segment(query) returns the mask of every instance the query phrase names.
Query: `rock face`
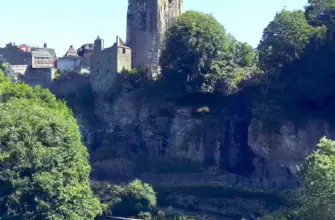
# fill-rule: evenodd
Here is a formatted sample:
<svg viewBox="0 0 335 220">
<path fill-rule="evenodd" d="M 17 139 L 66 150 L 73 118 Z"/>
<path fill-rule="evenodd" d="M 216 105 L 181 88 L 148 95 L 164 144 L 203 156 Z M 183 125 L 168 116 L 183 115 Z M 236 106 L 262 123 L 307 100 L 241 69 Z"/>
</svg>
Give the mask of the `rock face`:
<svg viewBox="0 0 335 220">
<path fill-rule="evenodd" d="M 249 183 L 255 188 L 293 188 L 297 186 L 296 180 L 292 175 L 295 171 L 295 167 L 303 161 L 305 157 L 316 145 L 323 135 L 334 136 L 329 126 L 318 121 L 310 121 L 306 128 L 297 127 L 285 121 L 278 131 L 269 132 L 264 127 L 261 121 L 254 119 L 237 119 L 234 114 L 229 117 L 221 114 L 196 114 L 195 106 L 183 105 L 177 105 L 172 102 L 151 99 L 144 96 L 138 88 L 128 81 L 118 85 L 117 76 L 108 80 L 91 79 L 92 88 L 95 95 L 95 115 L 106 124 L 104 130 L 106 134 L 103 141 L 107 144 L 101 148 L 113 148 L 117 153 L 117 158 L 108 158 L 108 165 L 114 160 L 122 161 L 124 171 L 117 171 L 113 169 L 120 166 L 113 166 L 102 172 L 107 172 L 106 176 L 116 172 L 127 179 L 146 172 L 165 172 L 161 166 L 166 166 L 173 170 L 173 166 L 178 167 L 173 172 L 178 172 L 179 168 L 184 169 L 183 173 L 206 173 L 210 175 L 221 175 L 220 179 L 232 179 L 229 175 L 234 174 L 239 181 L 230 183 L 243 184 L 245 189 Z M 155 171 L 143 169 L 139 171 L 134 169 L 142 156 L 148 166 L 155 167 Z M 209 181 L 217 181 L 217 177 L 208 177 Z M 96 163 L 101 167 L 101 160 L 97 159 Z M 189 181 L 178 178 L 181 183 Z M 226 172 L 230 173 L 227 177 L 223 176 Z M 82 130 L 95 130 L 82 128 Z"/>
<path fill-rule="evenodd" d="M 132 65 L 137 68 L 142 68 L 147 69 L 152 73 L 156 73 L 159 69 L 159 57 L 162 38 L 165 31 L 183 11 L 183 0 L 129 0 L 129 3 L 127 17 L 127 45 L 131 47 L 132 51 Z"/>
<path fill-rule="evenodd" d="M 264 159 L 264 163 L 270 177 L 279 181 L 286 181 L 282 178 L 280 170 L 286 169 L 290 173 L 296 173 L 297 170 L 297 166 L 301 164 L 307 156 L 310 153 L 315 149 L 321 137 L 326 136 L 329 138 L 335 138 L 335 132 L 327 122 L 319 120 L 306 120 L 303 125 L 298 126 L 289 121 L 285 121 L 275 129 L 270 129 L 265 127 L 263 122 L 257 120 L 253 120 L 249 127 L 248 142 L 253 152 L 260 158 Z"/>
<path fill-rule="evenodd" d="M 222 216 L 228 209 L 222 209 L 222 203 L 232 198 L 225 198 L 227 190 L 221 187 L 233 186 L 243 191 L 233 192 L 246 197 L 243 201 L 249 201 L 244 209 L 260 199 L 265 198 L 272 200 L 273 196 L 251 199 L 249 190 L 288 190 L 295 189 L 299 184 L 297 179 L 293 174 L 297 171 L 296 166 L 302 163 L 307 155 L 314 149 L 322 136 L 335 139 L 335 132 L 331 125 L 322 120 L 306 119 L 304 124 L 296 124 L 290 121 L 283 121 L 275 127 L 268 127 L 267 123 L 248 114 L 248 105 L 242 95 L 234 98 L 228 105 L 232 106 L 231 111 L 222 110 L 215 112 L 198 113 L 199 106 L 184 103 L 180 104 L 173 100 L 154 97 L 145 92 L 143 86 L 138 85 L 138 80 L 125 79 L 119 75 L 107 75 L 103 77 L 83 77 L 80 84 L 77 78 L 72 86 L 68 85 L 69 81 L 55 81 L 52 91 L 61 97 L 75 97 L 77 103 L 81 95 L 73 90 L 85 92 L 89 91 L 94 95 L 90 102 L 84 99 L 80 107 L 68 100 L 74 110 L 84 142 L 89 147 L 92 167 L 92 178 L 105 181 L 122 182 L 131 180 L 137 177 L 159 188 L 170 188 L 179 192 L 171 193 L 167 204 L 173 203 L 178 207 L 192 207 L 197 204 L 196 210 L 200 210 L 199 202 L 212 205 L 205 210 L 212 211 Z M 224 190 L 222 196 L 215 202 L 198 197 L 202 189 L 209 193 Z M 182 204 L 175 201 L 179 198 L 188 198 L 187 195 L 181 195 L 184 191 L 196 197 L 191 204 Z M 68 96 L 62 88 L 66 88 L 69 93 L 77 95 Z M 265 208 L 274 201 L 264 201 Z M 236 210 L 237 204 L 232 202 L 231 208 Z M 83 111 L 88 105 L 93 107 Z M 88 93 L 83 93 L 85 98 Z M 241 217 L 243 213 L 236 216 Z"/>
</svg>

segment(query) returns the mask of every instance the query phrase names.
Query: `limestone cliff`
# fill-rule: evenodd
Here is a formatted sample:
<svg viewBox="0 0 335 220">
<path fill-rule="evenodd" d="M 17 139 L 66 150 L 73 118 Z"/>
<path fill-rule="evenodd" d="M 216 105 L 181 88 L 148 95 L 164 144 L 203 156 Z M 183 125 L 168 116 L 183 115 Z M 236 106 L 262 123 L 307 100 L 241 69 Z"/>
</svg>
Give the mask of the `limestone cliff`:
<svg viewBox="0 0 335 220">
<path fill-rule="evenodd" d="M 61 97 L 66 98 L 74 111 L 85 143 L 89 146 L 93 171 L 92 179 L 117 182 L 126 181 L 138 177 L 154 185 L 162 197 L 163 204 L 167 206 L 171 205 L 184 210 L 195 209 L 221 216 L 216 219 L 233 219 L 246 211 L 237 210 L 243 200 L 243 210 L 259 213 L 275 209 L 284 201 L 273 195 L 252 194 L 249 190 L 266 191 L 295 189 L 299 185 L 295 176 L 296 168 L 315 147 L 321 137 L 326 135 L 330 138 L 335 138 L 335 133 L 331 125 L 322 120 L 310 119 L 299 125 L 287 120 L 274 127 L 267 127 L 265 122 L 258 118 L 254 118 L 250 110 L 249 92 L 241 93 L 233 97 L 214 99 L 214 105 L 209 103 L 205 106 L 210 110 L 204 112 L 198 111 L 206 103 L 196 105 L 183 101 L 156 98 L 153 91 L 146 91 L 139 80 L 120 76 L 96 78 L 73 78 L 73 86 L 68 86 L 70 79 L 56 81 L 51 90 Z M 216 194 L 207 199 L 213 190 L 217 193 L 223 190 L 231 190 L 232 185 L 240 200 L 228 198 L 226 191 L 218 198 Z M 202 190 L 207 195 L 198 195 Z M 226 209 L 221 209 L 224 202 Z"/>
<path fill-rule="evenodd" d="M 129 0 L 129 3 L 127 15 L 127 43 L 132 49 L 132 65 L 137 68 L 147 68 L 152 73 L 157 73 L 159 66 L 159 56 L 163 34 L 168 27 L 170 27 L 173 22 L 183 11 L 183 0 Z"/>
</svg>

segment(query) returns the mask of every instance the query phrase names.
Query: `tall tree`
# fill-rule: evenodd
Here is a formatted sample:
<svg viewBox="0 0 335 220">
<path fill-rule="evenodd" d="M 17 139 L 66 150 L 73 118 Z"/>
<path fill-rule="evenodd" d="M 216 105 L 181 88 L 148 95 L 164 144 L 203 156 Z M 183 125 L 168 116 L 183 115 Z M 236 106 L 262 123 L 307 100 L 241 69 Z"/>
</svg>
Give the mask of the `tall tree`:
<svg viewBox="0 0 335 220">
<path fill-rule="evenodd" d="M 179 17 L 178 21 L 170 28 L 166 31 L 164 45 L 162 52 L 160 63 L 163 68 L 163 73 L 173 71 L 183 76 L 187 85 L 188 91 L 203 92 L 212 92 L 216 90 L 216 87 L 226 90 L 233 78 L 240 74 L 240 68 L 254 65 L 257 59 L 257 55 L 253 49 L 247 44 L 238 42 L 231 36 L 228 37 L 223 26 L 211 15 L 193 11 L 188 11 Z"/>
<path fill-rule="evenodd" d="M 90 187 L 90 182 L 89 178 L 90 168 L 87 149 L 81 142 L 77 124 L 71 112 L 64 103 L 57 101 L 51 93 L 40 88 L 32 88 L 23 84 L 12 84 L 6 79 L 0 81 L 0 209 L 0 219 L 52 219 L 56 220 L 67 219 L 93 219 L 101 212 L 100 201 L 94 197 Z"/>
<path fill-rule="evenodd" d="M 313 37 L 325 38 L 326 28 L 320 27 L 315 28 L 309 24 L 306 19 L 303 11 L 292 11 L 282 10 L 281 12 L 277 13 L 275 17 L 264 30 L 262 39 L 258 47 L 260 54 L 260 64 L 263 69 L 268 72 L 275 72 L 279 70 L 284 66 L 291 63 L 297 59 L 298 60 Z"/>
<path fill-rule="evenodd" d="M 303 184 L 301 200 L 301 208 L 298 212 L 299 219 L 320 219 L 329 220 L 334 219 L 335 215 L 335 202 L 334 204 L 335 196 L 335 141 L 330 140 L 323 137 L 318 145 L 318 150 L 314 152 L 307 158 L 306 163 L 302 170 L 303 178 L 302 177 Z"/>
<path fill-rule="evenodd" d="M 305 8 L 305 12 L 307 20 L 313 25 L 325 25 L 329 27 L 334 25 L 335 12 L 334 14 L 335 6 L 335 0 L 308 0 L 308 4 Z"/>
</svg>

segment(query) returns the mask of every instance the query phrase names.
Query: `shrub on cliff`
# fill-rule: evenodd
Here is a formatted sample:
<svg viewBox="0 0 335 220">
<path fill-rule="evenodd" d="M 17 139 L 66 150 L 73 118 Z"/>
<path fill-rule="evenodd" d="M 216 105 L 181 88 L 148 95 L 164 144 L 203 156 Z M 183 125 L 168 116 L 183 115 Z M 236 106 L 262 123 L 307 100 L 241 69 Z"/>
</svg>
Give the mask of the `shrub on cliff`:
<svg viewBox="0 0 335 220">
<path fill-rule="evenodd" d="M 168 29 L 165 35 L 165 41 L 163 45 L 160 63 L 163 69 L 163 74 L 172 72 L 171 70 L 183 76 L 188 91 L 197 92 L 213 92 L 218 90 L 222 92 L 229 93 L 232 87 L 236 86 L 239 82 L 253 74 L 256 70 L 255 65 L 257 62 L 257 54 L 248 44 L 239 42 L 231 35 L 227 36 L 225 29 L 213 16 L 199 12 L 189 11 L 179 17 L 177 21 L 172 27 Z"/>
<path fill-rule="evenodd" d="M 6 78 L 0 81 L 0 211 L 0 219 L 93 219 L 101 210 L 99 199 L 94 197 L 91 189 L 89 177 L 90 169 L 87 150 L 81 142 L 77 124 L 71 112 L 63 102 L 59 102 L 49 91 L 39 88 L 34 89 L 24 84 L 11 84 Z"/>
</svg>

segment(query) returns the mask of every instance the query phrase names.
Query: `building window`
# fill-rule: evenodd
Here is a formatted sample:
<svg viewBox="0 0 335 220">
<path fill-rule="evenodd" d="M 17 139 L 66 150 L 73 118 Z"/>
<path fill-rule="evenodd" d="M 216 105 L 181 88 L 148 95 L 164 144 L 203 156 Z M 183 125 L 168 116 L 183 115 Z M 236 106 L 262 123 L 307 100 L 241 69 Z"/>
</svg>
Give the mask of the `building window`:
<svg viewBox="0 0 335 220">
<path fill-rule="evenodd" d="M 123 48 L 123 54 L 127 53 L 126 52 L 126 48 Z"/>
</svg>

